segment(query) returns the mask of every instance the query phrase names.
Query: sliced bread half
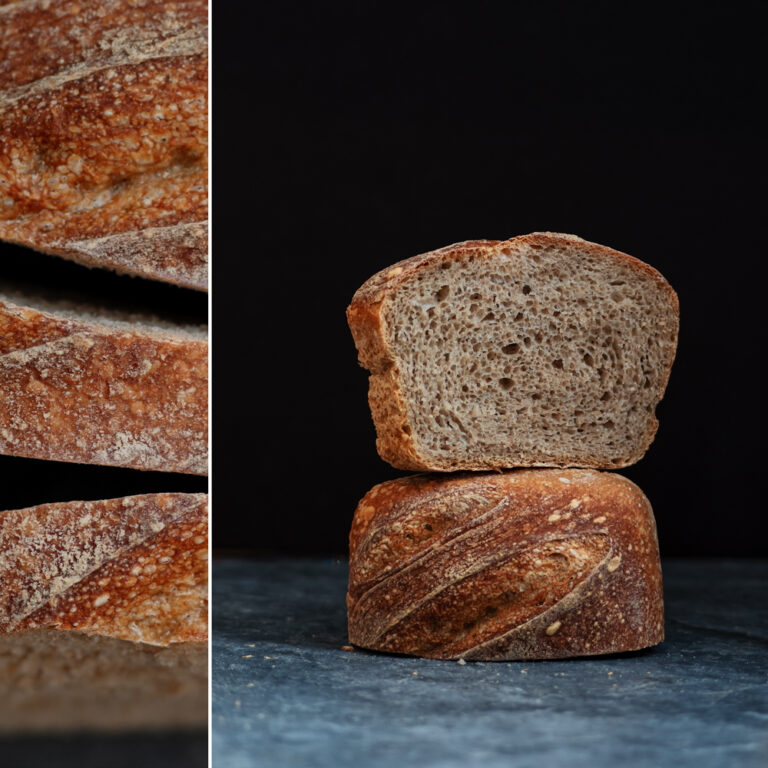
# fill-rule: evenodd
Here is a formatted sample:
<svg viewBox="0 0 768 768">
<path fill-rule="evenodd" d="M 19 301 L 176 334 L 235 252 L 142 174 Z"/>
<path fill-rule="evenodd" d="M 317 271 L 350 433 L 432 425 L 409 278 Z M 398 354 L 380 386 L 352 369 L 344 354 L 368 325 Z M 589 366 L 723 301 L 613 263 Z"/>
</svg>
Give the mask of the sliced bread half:
<svg viewBox="0 0 768 768">
<path fill-rule="evenodd" d="M 397 468 L 445 471 L 464 469 L 475 470 L 529 466 L 616 468 L 633 464 L 643 456 L 657 431 L 655 409 L 665 390 L 676 349 L 679 319 L 678 299 L 673 289 L 656 270 L 631 256 L 571 235 L 536 233 L 503 241 L 468 241 L 408 259 L 374 275 L 357 291 L 346 313 L 362 365 L 371 372 L 369 400 L 378 436 L 377 445 L 381 457 Z"/>
</svg>

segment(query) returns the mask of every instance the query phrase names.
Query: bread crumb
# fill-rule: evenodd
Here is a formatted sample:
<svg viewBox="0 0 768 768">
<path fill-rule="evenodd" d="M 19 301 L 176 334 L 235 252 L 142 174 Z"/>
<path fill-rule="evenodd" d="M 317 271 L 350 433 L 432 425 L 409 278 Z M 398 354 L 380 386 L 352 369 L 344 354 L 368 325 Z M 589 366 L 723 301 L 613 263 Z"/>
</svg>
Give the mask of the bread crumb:
<svg viewBox="0 0 768 768">
<path fill-rule="evenodd" d="M 547 635 L 550 636 L 554 635 L 560 629 L 561 625 L 561 621 L 557 620 L 547 627 L 546 632 Z"/>
<path fill-rule="evenodd" d="M 342 647 L 341 645 L 341 650 L 347 652 L 352 652 L 356 649 L 351 645 L 343 645 Z"/>
<path fill-rule="evenodd" d="M 461 658 L 460 658 L 457 663 L 460 665 L 466 665 L 466 663 L 465 659 Z"/>
</svg>

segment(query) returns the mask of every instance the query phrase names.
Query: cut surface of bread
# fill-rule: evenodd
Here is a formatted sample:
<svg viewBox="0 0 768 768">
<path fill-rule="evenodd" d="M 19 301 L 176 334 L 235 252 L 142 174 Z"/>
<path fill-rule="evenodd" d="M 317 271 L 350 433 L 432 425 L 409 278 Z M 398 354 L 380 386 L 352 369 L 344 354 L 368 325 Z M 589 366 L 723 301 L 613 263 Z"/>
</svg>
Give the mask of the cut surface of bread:
<svg viewBox="0 0 768 768">
<path fill-rule="evenodd" d="M 175 324 L 145 315 L 115 313 L 99 307 L 18 294 L 0 283 L 0 453 L 42 459 L 206 475 L 208 459 L 208 347 L 205 327 Z"/>
<path fill-rule="evenodd" d="M 0 238 L 79 262 L 198 289 L 207 289 L 208 236 L 207 211 L 207 2 L 198 0 L 175 3 L 149 0 L 23 0 L 0 8 L 0 121 L 0 157 L 9 158 L 0 168 Z"/>
<path fill-rule="evenodd" d="M 0 512 L 0 731 L 102 728 L 205 726 L 207 714 L 207 553 L 208 508 L 206 495 L 167 493 L 105 500 L 46 504 L 24 509 Z"/>
<path fill-rule="evenodd" d="M 676 350 L 679 316 L 677 295 L 658 272 L 637 259 L 571 235 L 536 233 L 503 241 L 469 241 L 406 260 L 373 276 L 356 292 L 347 314 L 362 365 L 371 372 L 369 400 L 377 432 L 377 447 L 382 458 L 398 468 L 446 471 L 536 466 L 623 467 L 640 460 L 652 441 L 658 425 L 654 411 L 664 392 Z"/>
<path fill-rule="evenodd" d="M 365 648 L 434 658 L 496 661 L 557 658 L 631 651 L 655 645 L 664 638 L 662 582 L 655 522 L 649 502 L 636 485 L 616 474 L 584 470 L 539 469 L 487 474 L 421 475 L 390 481 L 374 487 L 358 504 L 350 535 L 350 573 L 347 603 L 350 642 Z"/>
</svg>

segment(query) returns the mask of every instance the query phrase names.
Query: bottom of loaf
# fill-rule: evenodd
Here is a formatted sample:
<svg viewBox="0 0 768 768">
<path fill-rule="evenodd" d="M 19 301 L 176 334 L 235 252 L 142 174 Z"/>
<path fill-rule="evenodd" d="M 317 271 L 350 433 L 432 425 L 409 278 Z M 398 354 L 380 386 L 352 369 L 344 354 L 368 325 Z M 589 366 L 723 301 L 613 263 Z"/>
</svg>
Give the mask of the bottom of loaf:
<svg viewBox="0 0 768 768">
<path fill-rule="evenodd" d="M 76 631 L 32 630 L 0 636 L 0 733 L 16 733 L 70 731 L 118 731 L 205 728 L 207 724 L 207 645 L 203 643 L 186 643 L 162 647 L 81 633 Z"/>
<path fill-rule="evenodd" d="M 635 651 L 655 645 L 664 640 L 662 583 L 656 527 L 649 502 L 637 486 L 617 474 L 585 470 L 536 469 L 502 473 L 410 476 L 378 485 L 363 498 L 356 511 L 350 538 L 350 576 L 347 600 L 350 643 L 362 648 L 439 659 L 491 661 L 554 659 Z"/>
</svg>

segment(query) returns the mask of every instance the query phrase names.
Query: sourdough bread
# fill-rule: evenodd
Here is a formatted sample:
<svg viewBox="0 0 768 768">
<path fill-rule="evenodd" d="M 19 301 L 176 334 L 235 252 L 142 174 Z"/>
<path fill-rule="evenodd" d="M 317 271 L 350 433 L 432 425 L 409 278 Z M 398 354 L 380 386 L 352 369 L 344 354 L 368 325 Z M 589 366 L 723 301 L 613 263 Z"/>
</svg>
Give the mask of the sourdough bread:
<svg viewBox="0 0 768 768">
<path fill-rule="evenodd" d="M 411 476 L 377 485 L 359 503 L 350 534 L 350 572 L 347 602 L 350 642 L 365 648 L 441 659 L 498 660 L 558 658 L 636 650 L 660 643 L 664 638 L 662 584 L 655 522 L 649 502 L 635 485 L 619 475 L 588 470 L 519 470 L 506 473 Z"/>
<path fill-rule="evenodd" d="M 9 159 L 0 166 L 0 238 L 80 262 L 199 289 L 207 288 L 207 13 L 206 0 L 188 0 L 172 3 L 148 0 L 23 0 L 0 6 L 0 156 Z"/>
<path fill-rule="evenodd" d="M 0 513 L 0 731 L 9 732 L 64 729 L 204 727 L 207 719 L 207 497 L 202 494 L 155 494 L 107 500 L 48 504 Z"/>
<path fill-rule="evenodd" d="M 678 301 L 675 292 L 655 269 L 627 255 L 571 235 L 536 233 L 503 241 L 468 241 L 403 261 L 373 276 L 356 293 L 346 313 L 362 365 L 371 372 L 369 400 L 377 432 L 380 456 L 397 468 L 448 471 L 534 466 L 623 467 L 639 461 L 652 441 L 658 425 L 654 411 L 664 392 L 676 350 L 678 327 Z"/>
<path fill-rule="evenodd" d="M 177 324 L 148 316 L 115 312 L 98 306 L 17 293 L 0 282 L 0 453 L 33 458 L 206 475 L 208 457 L 208 347 L 205 327 Z"/>
</svg>

